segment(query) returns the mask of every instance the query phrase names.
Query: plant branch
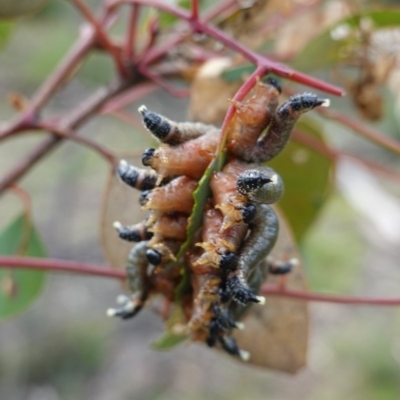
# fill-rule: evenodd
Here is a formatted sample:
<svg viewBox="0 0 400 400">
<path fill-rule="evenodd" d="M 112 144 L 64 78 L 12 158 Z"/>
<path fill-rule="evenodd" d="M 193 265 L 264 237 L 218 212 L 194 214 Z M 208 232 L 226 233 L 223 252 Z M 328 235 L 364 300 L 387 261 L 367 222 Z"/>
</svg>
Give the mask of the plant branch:
<svg viewBox="0 0 400 400">
<path fill-rule="evenodd" d="M 386 177 L 387 178 L 395 181 L 400 182 L 400 174 L 392 169 L 359 156 L 346 152 L 337 150 L 331 147 L 327 146 L 327 144 L 305 133 L 297 129 L 292 132 L 292 140 L 305 145 L 309 148 L 314 150 L 330 159 L 337 161 L 346 158 L 358 163 L 367 168 Z"/>
<path fill-rule="evenodd" d="M 94 29 L 96 37 L 105 50 L 108 51 L 114 60 L 118 71 L 121 76 L 126 77 L 130 74 L 124 66 L 122 59 L 121 54 L 111 41 L 102 26 L 97 20 L 91 11 L 86 5 L 83 1 L 79 0 L 68 0 L 75 5 L 84 17 Z"/>
<path fill-rule="evenodd" d="M 377 298 L 349 296 L 324 294 L 300 291 L 284 288 L 284 289 L 279 285 L 265 285 L 261 287 L 261 294 L 269 296 L 285 297 L 303 301 L 311 301 L 331 303 L 338 304 L 355 305 L 396 306 L 400 306 L 400 298 Z"/>
<path fill-rule="evenodd" d="M 122 280 L 126 279 L 126 272 L 121 270 L 112 269 L 108 267 L 103 267 L 96 265 L 59 259 L 42 258 L 11 256 L 0 256 L 0 267 L 5 268 L 13 268 L 41 270 L 45 270 L 55 272 L 69 272 L 96 276 L 101 277 L 113 278 Z"/>
<path fill-rule="evenodd" d="M 101 89 L 61 120 L 58 127 L 62 130 L 65 129 L 75 129 L 83 123 L 103 106 L 103 104 L 113 96 L 122 92 L 128 85 L 126 82 L 117 81 L 113 83 L 109 86 Z M 0 195 L 12 184 L 18 180 L 34 165 L 42 159 L 47 153 L 55 148 L 58 144 L 62 142 L 63 138 L 55 136 L 52 136 L 42 142 L 13 169 L 0 182 Z"/>
<path fill-rule="evenodd" d="M 129 66 L 132 63 L 135 52 L 136 37 L 137 25 L 139 10 L 139 5 L 133 3 L 131 10 L 128 22 L 127 36 L 126 37 L 124 52 L 125 56 L 124 57 Z"/>
<path fill-rule="evenodd" d="M 0 268 L 12 268 L 41 270 L 45 270 L 55 272 L 69 272 L 88 275 L 118 279 L 122 280 L 126 279 L 126 271 L 96 265 L 59 259 L 53 259 L 13 256 L 0 256 Z M 312 301 L 352 305 L 368 305 L 391 306 L 400 306 L 400 298 L 377 298 L 334 295 L 306 292 L 283 288 L 279 285 L 264 285 L 261 289 L 261 293 L 268 296 L 273 296 L 289 298 L 304 301 Z"/>
<path fill-rule="evenodd" d="M 317 109 L 317 112 L 324 116 L 326 118 L 340 123 L 348 127 L 361 136 L 366 139 L 400 156 L 400 142 L 392 139 L 388 137 L 382 135 L 359 122 L 347 116 L 335 111 Z"/>
<path fill-rule="evenodd" d="M 105 147 L 100 145 L 96 143 L 91 140 L 81 136 L 77 136 L 73 131 L 65 129 L 63 130 L 49 124 L 44 123 L 40 123 L 31 127 L 30 129 L 35 130 L 42 130 L 47 131 L 63 139 L 67 139 L 82 145 L 91 149 L 95 151 L 113 166 L 115 166 L 117 161 L 117 157 Z M 25 131 L 20 133 L 25 133 Z"/>
<path fill-rule="evenodd" d="M 239 53 L 257 66 L 261 66 L 269 72 L 273 73 L 281 77 L 336 95 L 344 96 L 344 91 L 340 88 L 296 71 L 282 64 L 272 61 L 248 48 L 235 40 L 217 28 L 201 21 L 198 19 L 193 19 L 191 13 L 181 8 L 172 5 L 166 2 L 161 2 L 158 0 L 114 0 L 111 4 L 112 8 L 124 3 L 133 4 L 144 4 L 155 7 L 172 14 L 179 18 L 187 21 L 190 25 L 193 31 L 204 33 L 217 40 L 229 48 Z"/>
</svg>

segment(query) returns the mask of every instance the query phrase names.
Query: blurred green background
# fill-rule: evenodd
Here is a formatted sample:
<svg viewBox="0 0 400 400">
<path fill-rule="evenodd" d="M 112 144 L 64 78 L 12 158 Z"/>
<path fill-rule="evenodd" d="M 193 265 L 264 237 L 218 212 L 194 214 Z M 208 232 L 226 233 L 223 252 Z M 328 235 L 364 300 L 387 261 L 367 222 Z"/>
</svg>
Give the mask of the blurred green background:
<svg viewBox="0 0 400 400">
<path fill-rule="evenodd" d="M 0 400 L 44 400 L 77 399 L 116 400 L 219 399 L 334 400 L 342 398 L 356 400 L 400 400 L 400 308 L 342 306 L 318 303 L 310 304 L 312 319 L 308 367 L 293 376 L 248 367 L 201 345 L 183 345 L 170 352 L 154 352 L 148 345 L 163 331 L 162 322 L 148 309 L 130 322 L 105 318 L 105 310 L 113 304 L 120 287 L 112 280 L 51 273 L 42 296 L 25 312 L 0 324 Z M 50 256 L 101 264 L 105 262 L 99 239 L 99 215 L 109 167 L 95 154 L 73 143 L 64 143 L 22 180 L 21 184 L 32 196 L 35 223 L 43 238 Z M 371 296 L 398 296 L 400 292 L 400 244 L 396 237 L 390 242 L 361 211 L 351 207 L 345 184 L 343 192 L 335 192 L 325 206 L 318 220 L 303 242 L 303 248 L 310 288 L 317 291 L 363 294 Z M 82 19 L 66 1 L 53 1 L 39 14 L 16 21 L 11 37 L 0 53 L 0 86 L 1 92 L 0 121 L 9 121 L 14 112 L 6 100 L 10 93 L 18 92 L 29 97 L 57 63 L 76 38 Z M 63 113 L 112 77 L 113 69 L 107 57 L 100 54 L 91 57 L 78 76 L 62 93 L 53 99 L 48 109 L 51 114 Z M 148 143 L 142 133 L 110 117 L 95 117 L 81 132 L 117 152 L 142 149 Z M 0 171 L 5 173 L 30 149 L 43 138 L 41 133 L 3 142 L 0 148 Z M 187 101 L 174 99 L 161 90 L 145 101 L 148 106 L 177 120 L 185 119 Z M 327 130 L 334 130 L 347 151 L 375 152 L 377 158 L 386 156 L 385 152 L 373 149 L 347 132 L 327 124 Z M 7 225 L 22 208 L 14 196 L 9 194 L 0 198 L 0 219 L 2 227 Z M 391 183 L 384 181 L 390 199 L 396 190 Z M 390 117 L 389 129 L 398 135 L 398 128 Z M 349 104 L 341 99 L 334 103 L 343 109 Z M 378 202 L 374 212 L 379 220 L 381 210 Z M 352 177 L 347 173 L 340 178 L 349 181 Z M 130 108 L 135 113 L 137 103 Z M 361 198 L 367 194 L 360 191 Z"/>
</svg>

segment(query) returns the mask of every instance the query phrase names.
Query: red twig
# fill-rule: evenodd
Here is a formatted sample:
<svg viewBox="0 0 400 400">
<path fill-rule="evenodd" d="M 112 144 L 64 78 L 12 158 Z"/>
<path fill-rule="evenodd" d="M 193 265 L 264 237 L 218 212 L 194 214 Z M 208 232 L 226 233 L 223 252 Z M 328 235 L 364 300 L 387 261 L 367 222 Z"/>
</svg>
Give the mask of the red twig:
<svg viewBox="0 0 400 400">
<path fill-rule="evenodd" d="M 58 259 L 26 257 L 12 256 L 0 256 L 0 267 L 7 268 L 13 268 L 42 270 L 46 270 L 54 272 L 69 272 L 111 278 L 122 279 L 120 280 L 126 279 L 126 272 L 124 271 L 99 266 L 90 264 Z"/>
<path fill-rule="evenodd" d="M 175 87 L 165 80 L 160 76 L 156 74 L 155 74 L 146 67 L 142 66 L 143 67 L 139 67 L 139 69 L 140 73 L 148 78 L 152 81 L 156 83 L 161 87 L 164 89 L 173 96 L 179 98 L 184 98 L 189 96 L 190 91 L 187 89 L 180 89 Z"/>
<path fill-rule="evenodd" d="M 116 64 L 117 69 L 121 76 L 125 77 L 129 76 L 129 73 L 125 67 L 122 60 L 121 54 L 111 41 L 102 26 L 97 20 L 91 11 L 82 0 L 68 0 L 72 3 L 77 7 L 84 17 L 92 26 L 99 42 L 110 54 L 113 58 Z"/>
<path fill-rule="evenodd" d="M 69 272 L 124 280 L 126 277 L 126 272 L 121 270 L 112 269 L 108 267 L 102 267 L 97 265 L 58 259 L 50 259 L 29 257 L 9 256 L 0 256 L 0 267 L 5 268 L 12 268 L 45 270 L 55 272 Z M 400 306 L 400 298 L 378 298 L 362 297 L 331 295 L 306 292 L 288 289 L 284 289 L 280 286 L 263 285 L 260 292 L 265 295 L 282 297 L 305 301 L 314 301 L 340 304 L 394 306 Z"/>
<path fill-rule="evenodd" d="M 84 137 L 78 136 L 73 131 L 65 129 L 61 129 L 45 123 L 40 123 L 33 126 L 29 129 L 38 130 L 44 130 L 52 133 L 61 138 L 70 140 L 77 143 L 89 148 L 96 152 L 112 165 L 116 165 L 117 157 L 111 152 L 106 148 L 96 143 L 91 140 Z M 20 133 L 26 133 L 25 131 Z"/>
<path fill-rule="evenodd" d="M 140 84 L 138 84 L 119 95 L 115 96 L 108 101 L 104 104 L 100 111 L 103 114 L 107 114 L 116 112 L 138 100 L 150 94 L 155 91 L 158 87 L 155 83 L 151 82 L 147 82 Z"/>
<path fill-rule="evenodd" d="M 344 158 L 347 158 L 371 170 L 384 176 L 389 179 L 400 182 L 400 174 L 392 169 L 359 156 L 343 151 L 339 151 L 328 146 L 323 142 L 297 129 L 292 133 L 292 139 L 297 142 L 306 145 L 307 147 L 316 151 L 320 154 L 322 154 L 329 158 L 337 161 Z"/>
<path fill-rule="evenodd" d="M 359 134 L 366 139 L 400 156 L 400 142 L 392 139 L 388 137 L 382 135 L 372 129 L 367 127 L 361 123 L 347 116 L 337 112 L 329 110 L 325 110 L 317 109 L 317 113 L 318 112 L 325 117 L 340 123 L 352 129 L 355 133 Z"/>
<path fill-rule="evenodd" d="M 333 295 L 305 292 L 285 288 L 269 285 L 265 285 L 261 287 L 261 293 L 268 296 L 273 296 L 289 298 L 305 301 L 312 301 L 351 305 L 366 305 L 389 306 L 400 306 L 400 298 L 379 298 L 361 297 L 337 295 Z"/>
<path fill-rule="evenodd" d="M 144 4 L 155 7 L 162 10 L 170 13 L 189 23 L 193 31 L 204 33 L 212 37 L 229 48 L 241 54 L 247 59 L 256 65 L 262 67 L 267 71 L 275 74 L 279 76 L 332 94 L 337 95 L 344 95 L 344 91 L 340 88 L 296 71 L 282 64 L 270 60 L 246 47 L 229 36 L 217 28 L 197 19 L 192 19 L 191 13 L 183 9 L 166 2 L 161 2 L 158 0 L 115 0 L 111 3 L 113 8 L 123 3 L 134 4 Z"/>
<path fill-rule="evenodd" d="M 197 0 L 191 0 L 191 19 L 194 20 L 198 20 L 199 18 L 199 1 Z"/>
<path fill-rule="evenodd" d="M 127 36 L 126 39 L 124 52 L 125 54 L 125 59 L 129 66 L 133 62 L 133 58 L 135 54 L 136 33 L 138 16 L 139 10 L 139 5 L 135 4 L 132 7 L 128 22 Z"/>
<path fill-rule="evenodd" d="M 114 82 L 106 88 L 101 89 L 74 110 L 60 121 L 59 125 L 60 129 L 74 129 L 83 123 L 92 115 L 100 109 L 103 104 L 113 96 L 123 91 L 123 89 L 128 85 L 124 82 Z M 50 151 L 56 147 L 62 140 L 62 137 L 51 136 L 36 147 L 25 158 L 0 181 L 0 195 L 12 184 L 18 180 L 35 164 Z"/>
</svg>

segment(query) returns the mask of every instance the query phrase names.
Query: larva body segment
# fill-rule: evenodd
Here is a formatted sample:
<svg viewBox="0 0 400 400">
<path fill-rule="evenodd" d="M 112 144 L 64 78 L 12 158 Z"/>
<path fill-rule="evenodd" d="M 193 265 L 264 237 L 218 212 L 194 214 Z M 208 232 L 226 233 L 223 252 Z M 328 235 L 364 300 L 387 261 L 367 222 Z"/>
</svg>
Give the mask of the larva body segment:
<svg viewBox="0 0 400 400">
<path fill-rule="evenodd" d="M 240 159 L 246 160 L 248 152 L 252 152 L 260 135 L 267 127 L 270 123 L 272 117 L 278 105 L 278 98 L 281 91 L 276 81 L 271 79 L 266 83 L 259 81 L 255 87 L 253 96 L 249 99 L 242 102 L 233 102 L 236 111 L 227 129 L 227 150 Z"/>
<path fill-rule="evenodd" d="M 187 214 L 190 214 L 194 204 L 193 195 L 193 191 L 196 189 L 198 182 L 185 176 L 181 176 L 174 179 L 167 184 L 161 187 L 158 187 L 150 191 L 143 192 L 140 201 L 143 209 L 154 210 L 164 213 L 171 212 L 179 212 Z"/>
<path fill-rule="evenodd" d="M 221 171 L 213 174 L 210 182 L 210 186 L 216 206 L 222 213 L 224 217 L 223 223 L 221 227 L 221 230 L 227 229 L 237 224 L 242 223 L 245 218 L 247 210 L 246 209 L 248 202 L 247 198 L 239 193 L 236 187 L 237 177 L 234 175 Z"/>
<path fill-rule="evenodd" d="M 156 150 L 150 149 L 146 150 L 142 161 L 145 166 L 149 166 L 155 170 L 159 176 L 159 180 L 168 176 L 185 175 L 193 179 L 200 179 L 206 169 L 214 157 L 219 138 L 218 130 L 214 128 L 214 130 L 208 132 L 207 134 L 195 139 L 174 147 L 162 146 Z"/>
<path fill-rule="evenodd" d="M 148 228 L 148 231 L 154 234 L 154 236 L 160 236 L 164 238 L 173 238 L 179 240 L 185 240 L 186 236 L 186 232 L 188 219 L 187 215 L 179 213 L 176 213 L 172 215 L 164 214 L 159 217 L 152 226 Z"/>
<path fill-rule="evenodd" d="M 153 189 L 156 185 L 157 179 L 158 181 L 158 176 L 156 172 L 152 170 L 148 170 L 136 167 L 129 164 L 124 160 L 121 160 L 118 168 L 117 173 L 123 182 L 129 186 L 142 191 Z"/>
<path fill-rule="evenodd" d="M 287 101 L 280 105 L 274 114 L 268 129 L 265 135 L 259 139 L 253 149 L 244 155 L 242 159 L 248 162 L 253 162 L 257 163 L 269 161 L 280 153 L 286 145 L 289 139 L 295 124 L 301 115 L 313 109 L 318 106 L 329 106 L 329 100 L 325 99 L 319 99 L 316 95 L 309 93 L 305 93 L 293 96 Z"/>
<path fill-rule="evenodd" d="M 197 243 L 195 245 L 202 248 L 206 251 L 193 263 L 194 266 L 207 264 L 215 268 L 220 268 L 224 269 L 228 268 L 233 268 L 237 261 L 234 253 L 238 250 L 241 243 L 247 232 L 247 225 L 244 223 L 237 224 L 225 230 L 222 230 L 223 219 L 219 210 L 215 209 L 211 209 L 205 212 L 203 221 L 204 227 L 208 229 L 203 235 L 203 242 Z"/>
<path fill-rule="evenodd" d="M 205 134 L 211 130 L 215 131 L 215 127 L 213 125 L 209 125 L 197 122 L 175 122 L 157 113 L 148 110 L 146 106 L 143 105 L 138 109 L 142 116 L 145 127 L 160 141 L 171 146 L 175 146 L 197 138 Z"/>
</svg>

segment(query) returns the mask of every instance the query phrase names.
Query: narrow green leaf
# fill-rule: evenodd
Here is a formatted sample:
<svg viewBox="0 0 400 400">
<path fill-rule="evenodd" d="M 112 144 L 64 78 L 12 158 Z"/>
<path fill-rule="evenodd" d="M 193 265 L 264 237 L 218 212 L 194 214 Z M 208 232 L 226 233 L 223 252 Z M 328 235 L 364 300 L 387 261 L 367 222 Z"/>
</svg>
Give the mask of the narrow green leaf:
<svg viewBox="0 0 400 400">
<path fill-rule="evenodd" d="M 384 10 L 377 10 L 359 14 L 348 17 L 338 22 L 310 41 L 291 64 L 292 67 L 307 72 L 315 70 L 327 68 L 354 55 L 354 52 L 361 43 L 356 30 L 362 20 L 367 20 L 376 28 L 382 28 L 400 25 L 400 10 L 386 9 Z"/>
<path fill-rule="evenodd" d="M 178 335 L 174 334 L 171 332 L 166 332 L 151 344 L 151 347 L 156 350 L 169 350 L 176 346 L 188 338 L 187 335 Z"/>
<path fill-rule="evenodd" d="M 33 271 L 18 269 L 7 270 L 2 268 L 0 271 L 0 318 L 6 318 L 22 311 L 32 303 L 40 293 L 45 282 L 46 274 L 40 271 Z M 0 255 L 11 255 L 15 254 L 40 257 L 46 257 L 46 251 L 37 231 L 27 220 L 25 216 L 21 216 L 16 219 L 0 233 Z"/>
<path fill-rule="evenodd" d="M 152 343 L 151 347 L 157 350 L 169 350 L 188 338 L 186 334 L 181 333 L 177 333 L 180 327 L 186 326 L 186 319 L 181 308 L 177 307 L 170 317 L 166 323 L 166 328 L 165 333 Z"/>
<path fill-rule="evenodd" d="M 330 194 L 333 187 L 332 176 L 332 171 L 335 163 L 325 155 L 300 143 L 290 141 L 283 152 L 277 157 L 267 164 L 275 169 L 282 177 L 285 187 L 285 191 L 282 198 L 278 203 L 289 221 L 296 239 L 300 241 L 317 216 L 319 211 Z M 297 129 L 319 140 L 324 144 L 322 133 L 322 125 L 310 117 L 303 116 L 296 125 Z"/>
</svg>

